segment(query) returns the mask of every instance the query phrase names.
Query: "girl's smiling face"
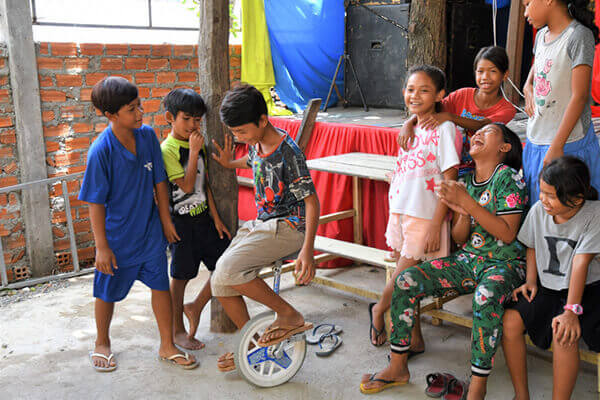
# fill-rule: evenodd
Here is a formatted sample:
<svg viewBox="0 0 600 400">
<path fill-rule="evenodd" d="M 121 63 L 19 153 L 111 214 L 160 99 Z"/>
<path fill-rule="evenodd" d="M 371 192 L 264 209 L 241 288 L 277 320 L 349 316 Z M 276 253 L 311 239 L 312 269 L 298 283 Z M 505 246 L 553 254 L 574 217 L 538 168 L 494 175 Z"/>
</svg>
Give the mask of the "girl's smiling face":
<svg viewBox="0 0 600 400">
<path fill-rule="evenodd" d="M 559 199 L 555 187 L 547 183 L 542 179 L 540 177 L 540 200 L 545 212 L 549 215 L 554 217 L 558 216 L 562 223 L 562 220 L 567 220 L 577 212 L 583 203 L 583 199 L 579 198 L 573 199 L 575 207 L 571 207 L 562 203 Z"/>
<path fill-rule="evenodd" d="M 433 81 L 425 72 L 419 71 L 410 75 L 407 81 L 406 86 L 403 92 L 405 103 L 410 113 L 414 114 L 418 116 L 433 112 L 435 109 L 435 103 L 442 100 L 444 94 L 444 90 L 438 91 Z"/>
<path fill-rule="evenodd" d="M 470 139 L 470 149 L 469 153 L 474 160 L 498 156 L 502 153 L 506 153 L 511 150 L 511 145 L 509 143 L 505 143 L 503 134 L 501 128 L 493 124 L 489 124 L 478 130 Z"/>
<path fill-rule="evenodd" d="M 477 64 L 475 72 L 475 77 L 477 86 L 482 92 L 487 93 L 494 94 L 498 93 L 499 88 L 506 77 L 508 72 L 502 73 L 498 67 L 492 62 L 486 59 L 481 59 Z"/>
</svg>

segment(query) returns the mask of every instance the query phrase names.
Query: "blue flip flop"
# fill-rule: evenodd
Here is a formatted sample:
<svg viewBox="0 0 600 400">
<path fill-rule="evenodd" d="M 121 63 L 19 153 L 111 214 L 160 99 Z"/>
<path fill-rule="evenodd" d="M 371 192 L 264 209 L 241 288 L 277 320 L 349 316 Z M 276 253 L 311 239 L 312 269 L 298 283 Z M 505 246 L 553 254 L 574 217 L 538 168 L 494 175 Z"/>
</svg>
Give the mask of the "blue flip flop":
<svg viewBox="0 0 600 400">
<path fill-rule="evenodd" d="M 316 326 L 310 331 L 306 333 L 306 342 L 309 344 L 315 345 L 319 343 L 322 337 L 329 334 L 339 334 L 343 331 L 342 327 L 329 323 L 324 323 Z"/>
<path fill-rule="evenodd" d="M 325 357 L 331 355 L 336 349 L 340 347 L 342 343 L 342 339 L 338 335 L 333 333 L 330 333 L 322 336 L 318 343 L 320 350 L 316 352 L 316 356 Z"/>
</svg>

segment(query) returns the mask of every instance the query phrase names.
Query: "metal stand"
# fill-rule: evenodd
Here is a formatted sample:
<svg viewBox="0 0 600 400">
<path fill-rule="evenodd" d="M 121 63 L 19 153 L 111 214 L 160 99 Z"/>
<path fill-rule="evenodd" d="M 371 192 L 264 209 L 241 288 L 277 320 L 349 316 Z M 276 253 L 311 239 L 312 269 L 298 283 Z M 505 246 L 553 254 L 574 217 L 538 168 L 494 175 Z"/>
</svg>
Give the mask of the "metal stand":
<svg viewBox="0 0 600 400">
<path fill-rule="evenodd" d="M 333 77 L 331 83 L 327 97 L 325 103 L 323 111 L 327 111 L 329 101 L 334 87 L 335 87 L 342 102 L 344 108 L 348 106 L 348 102 L 344 96 L 341 96 L 337 90 L 337 86 L 335 83 L 342 61 L 346 61 L 348 63 L 356 81 L 356 83 L 363 106 L 365 112 L 368 112 L 368 107 L 365 100 L 357 75 L 350 57 L 348 54 L 344 53 L 340 57 L 338 61 L 336 69 Z"/>
</svg>

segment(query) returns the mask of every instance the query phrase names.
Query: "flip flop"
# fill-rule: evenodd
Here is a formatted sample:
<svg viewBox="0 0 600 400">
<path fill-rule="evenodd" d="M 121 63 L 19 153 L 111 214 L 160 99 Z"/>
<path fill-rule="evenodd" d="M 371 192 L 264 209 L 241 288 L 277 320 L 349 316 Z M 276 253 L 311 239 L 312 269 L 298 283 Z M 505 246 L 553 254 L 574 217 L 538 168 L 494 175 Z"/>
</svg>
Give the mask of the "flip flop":
<svg viewBox="0 0 600 400">
<path fill-rule="evenodd" d="M 414 351 L 409 349 L 407 353 L 408 353 L 408 357 L 407 359 L 409 360 L 414 357 L 424 353 L 424 350 L 418 351 Z M 389 363 L 391 360 L 391 356 L 388 354 L 387 358 Z"/>
<path fill-rule="evenodd" d="M 305 322 L 304 325 L 295 327 L 289 326 L 272 326 L 268 327 L 258 340 L 257 345 L 260 347 L 268 347 L 279 343 L 289 338 L 294 335 L 301 333 L 313 328 L 313 324 Z M 264 341 L 263 339 L 266 335 L 278 331 L 284 331 L 285 333 L 281 336 L 276 338 L 269 341 Z"/>
<path fill-rule="evenodd" d="M 320 339 L 318 343 L 321 350 L 316 352 L 316 356 L 325 357 L 331 355 L 337 348 L 341 346 L 342 340 L 338 335 L 333 333 L 328 333 L 330 334 L 323 335 Z"/>
<path fill-rule="evenodd" d="M 381 382 L 385 384 L 381 386 L 374 388 L 368 389 L 364 387 L 364 383 L 361 383 L 360 388 L 361 393 L 366 394 L 371 394 L 378 393 L 382 391 L 391 387 L 400 386 L 407 384 L 409 382 L 400 382 L 381 379 L 375 377 L 377 373 L 373 373 L 369 379 L 369 382 Z"/>
<path fill-rule="evenodd" d="M 322 338 L 326 335 L 331 334 L 339 334 L 343 331 L 342 327 L 329 323 L 324 323 L 316 326 L 311 331 L 306 333 L 306 342 L 309 344 L 318 344 Z"/>
<path fill-rule="evenodd" d="M 234 357 L 233 353 L 229 352 L 225 353 L 225 357 L 221 360 L 217 360 L 217 366 L 219 371 L 222 372 L 227 372 L 235 370 L 236 368 L 234 361 Z"/>
<path fill-rule="evenodd" d="M 435 372 L 437 373 L 428 374 L 426 377 L 427 386 L 425 390 L 425 394 L 430 397 L 435 398 L 439 398 L 446 395 L 448 393 L 449 387 L 452 381 L 457 379 L 452 375 L 447 373 L 443 373 Z"/>
<path fill-rule="evenodd" d="M 386 343 L 385 342 L 381 344 L 373 344 L 372 339 L 372 334 L 374 330 L 377 339 L 378 337 L 385 333 L 385 330 L 380 331 L 376 328 L 375 327 L 373 323 L 373 314 L 372 310 L 376 303 L 370 303 L 368 307 L 370 320 L 369 338 L 369 342 L 374 346 L 379 347 Z"/>
<path fill-rule="evenodd" d="M 108 356 L 105 355 L 100 353 L 96 353 L 90 350 L 89 355 L 89 359 L 91 363 L 93 368 L 98 372 L 111 372 L 117 369 L 117 367 L 116 362 L 114 366 L 110 366 L 110 362 L 114 359 L 114 354 L 112 353 Z M 109 365 L 108 367 L 103 367 L 94 365 L 93 357 L 99 357 L 105 359 Z"/>
<path fill-rule="evenodd" d="M 199 365 L 198 361 L 196 361 L 190 364 L 183 364 L 177 363 L 176 359 L 179 358 L 183 358 L 188 361 L 190 360 L 190 354 L 186 352 L 184 353 L 178 353 L 168 357 L 165 357 L 159 356 L 159 360 L 186 370 L 190 370 L 198 367 Z"/>
<path fill-rule="evenodd" d="M 449 382 L 448 392 L 443 396 L 443 400 L 464 400 L 467 398 L 468 388 L 468 383 L 456 378 Z"/>
</svg>

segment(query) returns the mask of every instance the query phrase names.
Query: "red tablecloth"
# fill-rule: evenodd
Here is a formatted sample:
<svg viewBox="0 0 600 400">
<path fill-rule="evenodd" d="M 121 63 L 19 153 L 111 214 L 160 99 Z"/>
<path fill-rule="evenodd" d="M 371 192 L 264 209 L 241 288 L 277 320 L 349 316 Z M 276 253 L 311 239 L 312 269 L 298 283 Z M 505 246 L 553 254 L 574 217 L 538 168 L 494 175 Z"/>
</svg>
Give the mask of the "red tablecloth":
<svg viewBox="0 0 600 400">
<path fill-rule="evenodd" d="M 305 152 L 307 159 L 313 159 L 333 155 L 357 152 L 397 156 L 398 146 L 396 142 L 397 130 L 393 129 L 368 126 L 317 122 Z M 363 197 L 363 236 L 365 245 L 382 249 L 387 249 L 384 236 L 388 215 L 388 183 L 362 179 Z M 321 215 L 352 208 L 352 177 L 317 171 L 311 171 L 321 205 Z M 327 223 L 319 227 L 318 234 L 332 238 L 349 241 L 353 241 L 353 225 L 351 219 Z M 252 189 L 240 186 L 238 213 L 242 221 L 256 218 L 256 211 Z M 295 138 L 300 125 L 300 121 L 284 118 L 270 117 L 272 124 L 288 132 L 292 138 Z M 341 260 L 335 260 L 320 267 L 335 267 L 349 264 Z M 238 146 L 235 157 L 240 157 L 247 153 L 247 146 Z M 242 176 L 253 177 L 250 169 L 236 171 Z"/>
</svg>

